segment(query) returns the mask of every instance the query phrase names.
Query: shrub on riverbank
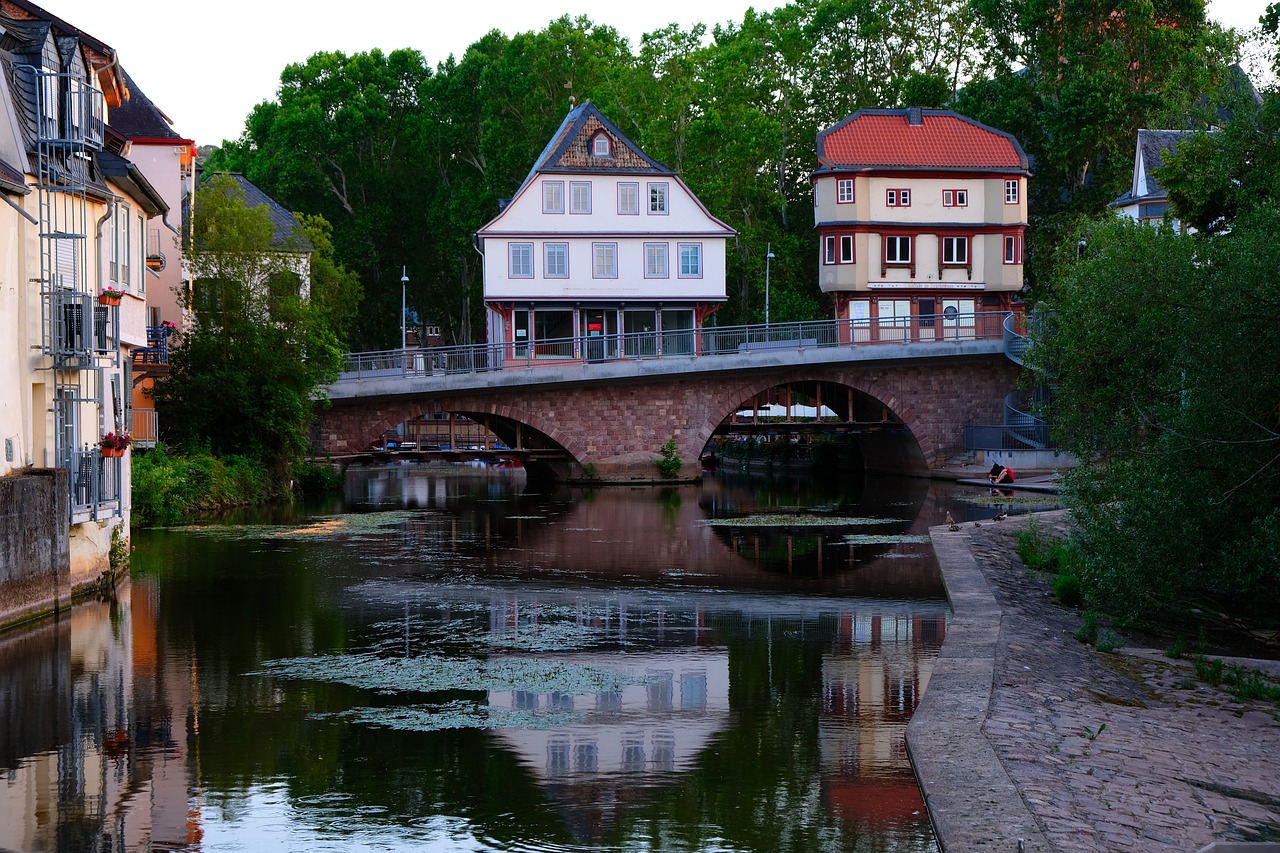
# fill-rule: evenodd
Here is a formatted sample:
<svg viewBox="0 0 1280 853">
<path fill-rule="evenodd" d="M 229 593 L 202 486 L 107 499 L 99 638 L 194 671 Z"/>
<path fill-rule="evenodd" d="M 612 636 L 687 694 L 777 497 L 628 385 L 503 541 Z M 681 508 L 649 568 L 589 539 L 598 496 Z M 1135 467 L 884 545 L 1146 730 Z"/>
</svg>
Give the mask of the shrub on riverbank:
<svg viewBox="0 0 1280 853">
<path fill-rule="evenodd" d="M 206 450 L 180 455 L 159 446 L 144 453 L 135 453 L 132 466 L 133 522 L 141 526 L 174 524 L 200 514 L 238 506 L 250 505 L 290 497 L 289 484 L 270 477 L 265 467 L 255 460 L 241 456 L 215 457 Z"/>
</svg>

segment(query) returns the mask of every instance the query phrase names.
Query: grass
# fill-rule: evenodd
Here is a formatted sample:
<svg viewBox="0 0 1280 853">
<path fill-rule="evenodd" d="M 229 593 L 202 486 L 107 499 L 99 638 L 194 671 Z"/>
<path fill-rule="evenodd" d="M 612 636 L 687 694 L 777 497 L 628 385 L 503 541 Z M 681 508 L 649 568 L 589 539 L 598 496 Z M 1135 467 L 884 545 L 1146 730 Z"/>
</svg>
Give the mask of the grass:
<svg viewBox="0 0 1280 853">
<path fill-rule="evenodd" d="M 1198 676 L 1209 684 L 1224 689 L 1237 702 L 1266 701 L 1280 705 L 1280 685 L 1269 679 L 1262 672 L 1234 664 L 1226 665 L 1221 658 L 1210 659 L 1203 655 L 1197 655 L 1193 660 L 1193 665 Z"/>
</svg>

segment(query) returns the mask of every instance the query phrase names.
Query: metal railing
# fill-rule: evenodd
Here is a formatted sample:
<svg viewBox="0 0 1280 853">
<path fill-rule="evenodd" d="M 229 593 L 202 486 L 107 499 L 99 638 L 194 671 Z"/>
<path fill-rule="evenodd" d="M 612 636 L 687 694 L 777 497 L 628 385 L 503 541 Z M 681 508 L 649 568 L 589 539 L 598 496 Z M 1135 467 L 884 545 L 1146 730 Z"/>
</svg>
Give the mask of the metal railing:
<svg viewBox="0 0 1280 853">
<path fill-rule="evenodd" d="M 1003 331 L 1004 349 L 1006 354 L 1011 360 L 1020 365 L 1024 364 L 1024 357 L 1031 344 L 1029 337 L 1017 330 L 1018 316 L 1011 312 L 1004 319 L 1002 325 Z"/>
<path fill-rule="evenodd" d="M 104 458 L 100 449 L 86 445 L 80 450 L 71 451 L 71 520 L 95 520 L 119 514 L 122 477 L 122 457 Z"/>
<path fill-rule="evenodd" d="M 131 433 L 134 447 L 151 448 L 155 447 L 158 437 L 158 422 L 156 410 L 152 408 L 134 408 L 132 412 L 133 420 Z"/>
<path fill-rule="evenodd" d="M 631 360 L 710 357 L 883 344 L 915 345 L 1004 339 L 1006 311 L 996 311 L 946 316 L 890 318 L 882 320 L 840 320 L 734 326 L 586 336 L 520 342 L 354 353 L 346 354 L 339 382 L 398 375 L 421 376 L 470 373 Z"/>
</svg>

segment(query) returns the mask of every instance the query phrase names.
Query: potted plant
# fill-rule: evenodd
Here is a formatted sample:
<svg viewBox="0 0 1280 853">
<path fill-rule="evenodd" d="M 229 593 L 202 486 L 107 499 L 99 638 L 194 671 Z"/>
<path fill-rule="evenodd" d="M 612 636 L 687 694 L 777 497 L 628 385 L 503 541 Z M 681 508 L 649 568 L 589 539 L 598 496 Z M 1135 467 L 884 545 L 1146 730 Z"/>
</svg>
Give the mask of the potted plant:
<svg viewBox="0 0 1280 853">
<path fill-rule="evenodd" d="M 99 303 L 103 305 L 112 305 L 116 306 L 120 305 L 123 294 L 123 291 L 108 286 L 104 287 L 99 295 Z"/>
<path fill-rule="evenodd" d="M 131 435 L 124 433 L 118 433 L 110 432 L 103 436 L 99 443 L 103 458 L 110 458 L 123 456 L 124 452 L 131 445 Z"/>
<path fill-rule="evenodd" d="M 177 327 L 176 324 L 168 320 L 164 320 L 161 324 L 162 333 L 165 337 L 169 337 L 177 331 Z"/>
</svg>

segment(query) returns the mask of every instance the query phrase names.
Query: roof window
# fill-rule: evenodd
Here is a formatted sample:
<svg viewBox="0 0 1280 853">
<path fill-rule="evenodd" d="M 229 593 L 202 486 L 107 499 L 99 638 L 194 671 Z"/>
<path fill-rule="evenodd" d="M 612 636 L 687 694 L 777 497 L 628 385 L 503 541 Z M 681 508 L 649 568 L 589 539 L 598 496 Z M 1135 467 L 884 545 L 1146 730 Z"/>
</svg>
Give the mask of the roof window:
<svg viewBox="0 0 1280 853">
<path fill-rule="evenodd" d="M 593 157 L 611 157 L 612 147 L 610 138 L 605 132 L 601 131 L 592 137 L 591 146 L 591 153 Z"/>
</svg>

